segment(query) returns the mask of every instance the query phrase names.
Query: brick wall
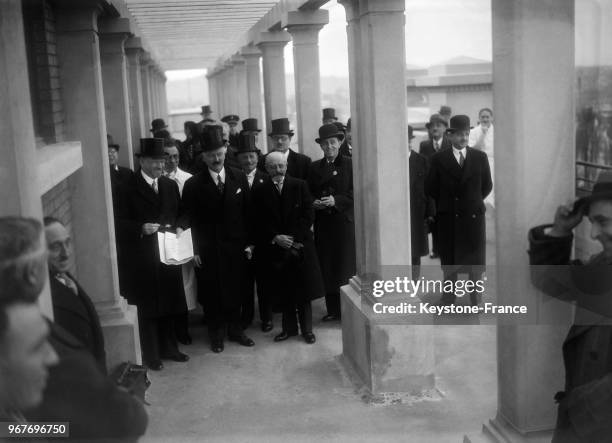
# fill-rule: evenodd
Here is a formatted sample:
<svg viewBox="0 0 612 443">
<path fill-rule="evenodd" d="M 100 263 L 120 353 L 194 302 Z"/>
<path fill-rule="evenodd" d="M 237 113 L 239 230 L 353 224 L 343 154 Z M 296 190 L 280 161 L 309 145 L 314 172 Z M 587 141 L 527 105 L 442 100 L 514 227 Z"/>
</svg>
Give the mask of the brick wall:
<svg viewBox="0 0 612 443">
<path fill-rule="evenodd" d="M 26 48 L 28 59 L 28 65 L 35 134 L 43 143 L 52 143 L 64 141 L 64 116 L 61 92 L 61 85 L 56 45 L 56 22 L 52 7 L 47 0 L 25 0 L 23 4 L 24 24 L 26 39 Z"/>
</svg>

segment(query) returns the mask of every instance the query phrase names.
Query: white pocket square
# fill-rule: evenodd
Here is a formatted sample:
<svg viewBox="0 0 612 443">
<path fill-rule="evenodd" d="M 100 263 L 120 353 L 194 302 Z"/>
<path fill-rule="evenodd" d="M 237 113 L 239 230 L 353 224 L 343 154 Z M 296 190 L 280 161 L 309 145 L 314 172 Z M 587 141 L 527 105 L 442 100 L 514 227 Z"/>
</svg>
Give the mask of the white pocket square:
<svg viewBox="0 0 612 443">
<path fill-rule="evenodd" d="M 236 194 L 239 194 L 241 192 L 241 188 L 238 188 L 236 192 Z"/>
</svg>

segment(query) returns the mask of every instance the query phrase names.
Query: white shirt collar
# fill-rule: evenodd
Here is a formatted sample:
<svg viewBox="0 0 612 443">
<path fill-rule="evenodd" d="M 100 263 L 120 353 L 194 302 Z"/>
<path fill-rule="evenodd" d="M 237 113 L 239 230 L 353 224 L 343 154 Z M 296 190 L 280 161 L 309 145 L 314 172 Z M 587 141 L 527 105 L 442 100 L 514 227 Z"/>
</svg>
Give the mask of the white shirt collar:
<svg viewBox="0 0 612 443">
<path fill-rule="evenodd" d="M 221 178 L 222 183 L 225 183 L 226 179 L 226 177 L 225 168 L 223 167 L 221 171 L 218 173 L 210 169 L 208 169 L 210 175 L 213 180 L 213 181 L 216 185 L 218 181 L 217 176 L 220 176 Z"/>
<path fill-rule="evenodd" d="M 455 157 L 458 163 L 459 163 L 460 156 L 460 152 L 463 156 L 464 160 L 466 159 L 467 152 L 467 148 L 459 149 L 454 146 L 453 146 L 452 150 Z"/>
<path fill-rule="evenodd" d="M 157 180 L 149 176 L 141 169 L 141 173 L 146 182 L 149 186 L 152 186 L 154 181 Z"/>
<path fill-rule="evenodd" d="M 246 174 L 248 178 L 254 177 L 257 171 L 257 168 L 254 168 L 252 171 L 247 174 Z"/>
</svg>

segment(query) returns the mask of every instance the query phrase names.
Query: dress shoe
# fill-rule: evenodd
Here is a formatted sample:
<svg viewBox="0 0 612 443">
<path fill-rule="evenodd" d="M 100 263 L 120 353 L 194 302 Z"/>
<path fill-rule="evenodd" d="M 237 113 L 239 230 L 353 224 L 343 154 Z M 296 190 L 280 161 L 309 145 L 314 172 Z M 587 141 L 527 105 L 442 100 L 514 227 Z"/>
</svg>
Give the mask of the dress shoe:
<svg viewBox="0 0 612 443">
<path fill-rule="evenodd" d="M 242 346 L 251 347 L 255 345 L 254 341 L 248 337 L 244 334 L 241 334 L 243 335 L 233 337 L 229 337 L 229 341 L 235 342 L 241 345 Z"/>
<path fill-rule="evenodd" d="M 340 320 L 340 316 L 331 314 L 326 314 L 322 319 L 323 322 L 328 322 L 338 320 Z"/>
<path fill-rule="evenodd" d="M 162 358 L 173 361 L 178 362 L 185 362 L 189 360 L 189 356 L 183 353 L 179 352 L 175 354 L 166 356 L 162 356 Z"/>
<path fill-rule="evenodd" d="M 266 321 L 261 323 L 261 331 L 264 332 L 268 332 L 272 330 L 273 328 L 273 323 L 270 321 Z"/>
<path fill-rule="evenodd" d="M 224 346 L 223 341 L 219 340 L 216 340 L 211 343 L 211 350 L 215 353 L 219 353 L 223 351 L 224 350 Z"/>
<path fill-rule="evenodd" d="M 298 334 L 296 333 L 288 333 L 284 331 L 282 331 L 282 332 L 274 337 L 274 341 L 277 342 L 279 342 L 284 341 L 293 336 L 295 336 Z"/>
<path fill-rule="evenodd" d="M 156 360 L 146 364 L 147 367 L 151 370 L 155 371 L 159 371 L 163 369 L 163 362 L 162 364 L 161 360 Z"/>
<path fill-rule="evenodd" d="M 192 339 L 190 335 L 188 333 L 187 335 L 177 336 L 177 341 L 180 343 L 184 345 L 191 345 L 192 343 Z"/>
<path fill-rule="evenodd" d="M 316 338 L 314 334 L 310 332 L 311 333 L 304 333 L 303 336 L 304 339 L 307 344 L 312 344 L 316 342 Z"/>
</svg>

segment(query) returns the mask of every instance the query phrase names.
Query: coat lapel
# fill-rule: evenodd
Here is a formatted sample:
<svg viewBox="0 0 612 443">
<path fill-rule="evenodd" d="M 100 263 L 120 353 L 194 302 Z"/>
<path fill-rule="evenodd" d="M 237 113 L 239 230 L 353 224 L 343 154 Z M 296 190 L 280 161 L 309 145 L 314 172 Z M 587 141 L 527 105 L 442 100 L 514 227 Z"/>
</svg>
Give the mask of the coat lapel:
<svg viewBox="0 0 612 443">
<path fill-rule="evenodd" d="M 468 147 L 466 150 L 466 156 L 464 164 L 462 170 L 461 183 L 465 182 L 472 174 L 474 168 L 473 164 L 475 160 L 474 155 L 472 149 Z"/>
<path fill-rule="evenodd" d="M 151 186 L 149 186 L 143 177 L 141 172 L 139 170 L 136 176 L 136 187 L 138 191 L 146 200 L 155 205 L 158 205 L 160 201 L 159 195 L 154 192 Z"/>
<path fill-rule="evenodd" d="M 440 160 L 446 170 L 454 177 L 458 180 L 461 180 L 463 174 L 463 170 L 459 165 L 456 160 L 452 148 L 447 150 L 441 151 L 441 156 Z M 465 169 L 465 163 L 464 166 Z"/>
</svg>

